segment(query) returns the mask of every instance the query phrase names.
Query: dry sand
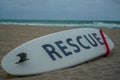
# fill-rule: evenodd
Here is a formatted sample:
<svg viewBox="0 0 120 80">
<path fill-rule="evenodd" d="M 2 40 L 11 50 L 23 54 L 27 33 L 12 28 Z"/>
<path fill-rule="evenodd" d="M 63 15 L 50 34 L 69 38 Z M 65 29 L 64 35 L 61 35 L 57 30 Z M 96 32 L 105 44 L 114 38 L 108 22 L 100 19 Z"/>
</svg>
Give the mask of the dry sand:
<svg viewBox="0 0 120 80">
<path fill-rule="evenodd" d="M 11 76 L 4 72 L 0 65 L 0 80 L 120 80 L 120 29 L 103 29 L 103 30 L 113 41 L 115 45 L 115 47 L 111 52 L 111 53 L 108 57 L 104 58 L 105 57 L 98 58 L 94 60 L 69 68 L 61 70 L 51 71 L 53 72 L 48 72 L 32 76 L 21 77 L 17 77 Z M 35 38 L 51 33 L 67 29 L 69 29 L 70 28 L 65 28 L 47 27 L 41 27 L 27 26 L 9 25 L 0 25 L 0 62 L 3 57 L 7 53 L 11 50 L 23 43 Z"/>
</svg>

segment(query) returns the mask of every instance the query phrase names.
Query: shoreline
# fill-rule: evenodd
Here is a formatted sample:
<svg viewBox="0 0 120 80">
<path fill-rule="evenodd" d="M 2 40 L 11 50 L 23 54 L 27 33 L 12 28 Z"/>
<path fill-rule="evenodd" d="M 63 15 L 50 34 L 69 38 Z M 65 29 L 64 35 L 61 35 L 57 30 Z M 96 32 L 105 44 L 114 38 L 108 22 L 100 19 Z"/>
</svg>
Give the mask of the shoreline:
<svg viewBox="0 0 120 80">
<path fill-rule="evenodd" d="M 104 58 L 103 57 L 90 61 L 89 61 L 86 63 L 81 64 L 74 67 L 68 68 L 62 70 L 58 70 L 45 73 L 36 75 L 35 76 L 19 77 L 9 77 L 6 72 L 3 71 L 3 70 L 0 65 L 0 80 L 7 80 L 11 79 L 14 80 L 36 80 L 40 79 L 41 80 L 61 80 L 71 80 L 69 79 L 76 80 L 76 79 L 83 80 L 100 80 L 98 79 L 105 80 L 119 80 L 120 78 L 120 57 L 119 59 L 120 53 L 120 35 L 120 29 L 114 29 L 106 28 L 102 28 L 105 33 L 109 36 L 114 43 L 115 44 L 115 48 L 113 49 L 108 57 Z M 73 29 L 69 27 L 65 28 L 63 27 L 59 27 L 51 26 L 53 27 L 43 26 L 37 26 L 39 27 L 28 25 L 1 25 L 0 23 L 0 60 L 10 51 L 20 45 L 28 41 L 44 35 L 46 35 L 50 33 L 61 31 L 69 29 Z"/>
<path fill-rule="evenodd" d="M 78 25 L 77 26 L 73 25 L 64 25 L 66 24 L 60 25 L 52 25 L 50 24 L 46 25 L 42 25 L 28 24 L 0 24 L 0 25 L 7 26 L 28 26 L 41 27 L 51 27 L 64 28 L 98 28 L 98 29 L 102 28 L 105 29 L 103 28 L 108 29 L 120 29 L 120 27 L 115 26 L 117 27 L 112 27 L 106 26 L 108 27 L 102 26 L 96 26 L 98 25 L 94 26 L 93 25 L 89 26 L 88 27 L 88 23 L 87 26 L 85 25 L 82 26 Z M 90 25 L 90 24 L 89 23 L 89 25 Z"/>
</svg>

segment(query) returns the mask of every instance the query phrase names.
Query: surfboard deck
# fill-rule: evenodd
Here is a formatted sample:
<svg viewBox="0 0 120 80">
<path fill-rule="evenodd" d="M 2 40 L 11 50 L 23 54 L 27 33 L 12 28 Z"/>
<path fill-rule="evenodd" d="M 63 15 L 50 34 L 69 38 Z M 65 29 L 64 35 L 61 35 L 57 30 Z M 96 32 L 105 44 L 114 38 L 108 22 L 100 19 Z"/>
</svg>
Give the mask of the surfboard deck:
<svg viewBox="0 0 120 80">
<path fill-rule="evenodd" d="M 7 73 L 18 76 L 31 75 L 37 74 L 54 70 L 61 69 L 79 64 L 87 61 L 97 57 L 105 54 L 106 52 L 106 50 L 104 42 L 98 29 L 88 28 L 77 28 L 79 29 L 74 29 L 62 31 L 50 34 L 34 39 L 23 44 L 19 46 L 11 51 L 2 59 L 1 64 L 2 67 Z M 114 49 L 114 45 L 110 38 L 105 34 L 104 35 L 106 40 L 108 44 L 110 50 Z"/>
</svg>

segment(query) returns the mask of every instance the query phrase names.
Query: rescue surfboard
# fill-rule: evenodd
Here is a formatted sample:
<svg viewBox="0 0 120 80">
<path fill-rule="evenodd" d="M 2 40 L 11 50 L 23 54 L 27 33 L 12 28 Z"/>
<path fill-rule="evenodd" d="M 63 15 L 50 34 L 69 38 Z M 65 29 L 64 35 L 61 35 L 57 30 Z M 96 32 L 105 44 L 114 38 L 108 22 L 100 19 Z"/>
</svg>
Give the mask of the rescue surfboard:
<svg viewBox="0 0 120 80">
<path fill-rule="evenodd" d="M 23 44 L 14 49 L 5 55 L 2 60 L 1 63 L 2 68 L 8 73 L 14 75 L 19 76 L 32 75 L 41 73 L 65 68 L 79 64 L 95 58 L 104 55 L 108 55 L 109 52 L 114 48 L 114 44 L 110 38 L 104 33 L 101 30 L 92 28 L 76 28 L 78 29 L 74 29 L 62 31 L 50 34 L 34 39 Z"/>
</svg>

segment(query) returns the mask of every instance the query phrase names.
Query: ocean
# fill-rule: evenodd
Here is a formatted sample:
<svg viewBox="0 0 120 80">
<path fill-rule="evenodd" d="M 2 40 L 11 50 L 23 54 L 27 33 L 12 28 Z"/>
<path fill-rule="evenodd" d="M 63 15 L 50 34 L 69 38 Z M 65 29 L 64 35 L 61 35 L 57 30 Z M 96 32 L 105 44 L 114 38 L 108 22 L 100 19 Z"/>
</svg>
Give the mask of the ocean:
<svg viewBox="0 0 120 80">
<path fill-rule="evenodd" d="M 120 21 L 103 21 L 89 20 L 0 20 L 0 24 L 9 25 L 27 25 L 42 26 L 49 26 L 64 27 L 85 27 L 100 28 L 120 28 Z"/>
</svg>

